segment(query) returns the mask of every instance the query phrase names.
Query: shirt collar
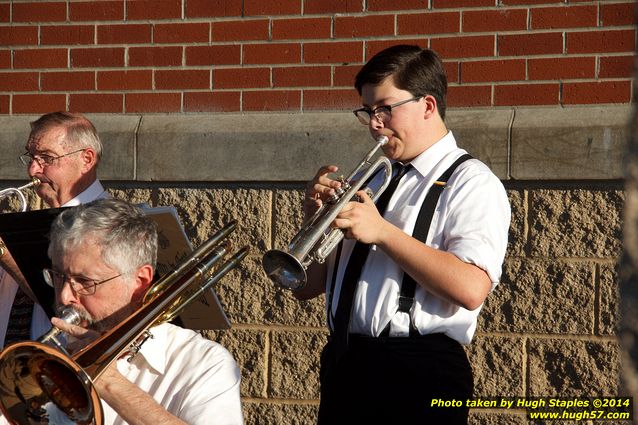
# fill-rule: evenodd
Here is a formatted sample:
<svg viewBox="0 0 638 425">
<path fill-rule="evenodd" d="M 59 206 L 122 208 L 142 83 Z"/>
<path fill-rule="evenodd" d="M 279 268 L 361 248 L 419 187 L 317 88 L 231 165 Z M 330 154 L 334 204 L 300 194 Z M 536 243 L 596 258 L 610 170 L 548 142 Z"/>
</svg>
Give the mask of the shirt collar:
<svg viewBox="0 0 638 425">
<path fill-rule="evenodd" d="M 446 135 L 423 152 L 410 162 L 417 171 L 423 176 L 428 175 L 445 156 L 457 148 L 457 145 L 454 136 L 450 130 Z"/>
<path fill-rule="evenodd" d="M 149 366 L 159 374 L 164 374 L 166 367 L 166 351 L 168 335 L 168 325 L 163 323 L 148 330 L 152 334 L 152 338 L 150 337 L 144 342 L 137 356 L 142 356 Z"/>
<path fill-rule="evenodd" d="M 101 184 L 99 180 L 95 180 L 89 187 L 75 197 L 70 200 L 61 206 L 64 207 L 76 206 L 78 205 L 87 203 L 97 199 L 105 197 L 105 190 Z"/>
</svg>

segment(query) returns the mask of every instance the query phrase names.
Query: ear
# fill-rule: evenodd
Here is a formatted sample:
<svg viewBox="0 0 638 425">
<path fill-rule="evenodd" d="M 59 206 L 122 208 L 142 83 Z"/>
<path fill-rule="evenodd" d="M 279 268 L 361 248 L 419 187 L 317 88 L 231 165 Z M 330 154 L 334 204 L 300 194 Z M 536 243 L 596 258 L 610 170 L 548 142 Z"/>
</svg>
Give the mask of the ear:
<svg viewBox="0 0 638 425">
<path fill-rule="evenodd" d="M 135 282 L 133 290 L 133 299 L 141 301 L 151 285 L 153 278 L 154 271 L 152 265 L 144 265 L 138 269 L 135 273 Z"/>
<path fill-rule="evenodd" d="M 97 162 L 97 155 L 95 151 L 91 148 L 85 148 L 81 153 L 82 168 L 85 172 L 89 171 L 94 168 Z"/>
<path fill-rule="evenodd" d="M 437 103 L 436 99 L 431 95 L 427 95 L 420 101 L 424 102 L 425 106 L 424 115 L 424 119 L 430 119 L 434 114 L 438 114 L 438 110 Z"/>
</svg>

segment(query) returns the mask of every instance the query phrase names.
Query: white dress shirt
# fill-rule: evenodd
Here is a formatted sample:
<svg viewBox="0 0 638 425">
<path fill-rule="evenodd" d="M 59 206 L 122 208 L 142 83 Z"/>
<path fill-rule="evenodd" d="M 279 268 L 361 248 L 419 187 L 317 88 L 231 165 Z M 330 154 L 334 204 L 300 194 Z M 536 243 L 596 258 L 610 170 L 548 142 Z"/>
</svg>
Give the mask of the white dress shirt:
<svg viewBox="0 0 638 425">
<path fill-rule="evenodd" d="M 452 253 L 464 262 L 474 264 L 488 273 L 493 288 L 498 284 L 505 253 L 511 212 L 506 193 L 500 180 L 480 160 L 472 159 L 459 165 L 440 196 L 432 221 L 426 242 L 428 246 Z M 398 300 L 403 273 L 402 269 L 377 246 L 372 245 L 354 296 L 349 332 L 377 337 L 391 321 L 390 336 L 407 336 L 409 332 L 409 315 L 397 312 Z M 384 218 L 408 234 L 412 234 L 420 209 L 429 189 L 453 162 L 467 152 L 457 147 L 452 132 L 448 134 L 412 161 L 413 168 L 403 177 L 389 202 Z M 414 323 L 421 334 L 443 333 L 463 344 L 468 344 L 472 339 L 481 307 L 471 311 L 450 303 L 430 293 L 418 284 L 411 313 Z M 334 264 L 334 254 L 328 262 L 327 296 L 332 298 L 332 311 L 327 311 L 330 324 L 336 312 L 343 275 L 354 244 L 354 240 L 345 240 L 340 257 L 334 295 L 329 293 Z M 379 187 L 379 182 L 374 180 L 369 184 L 373 188 Z"/>
<path fill-rule="evenodd" d="M 240 371 L 231 354 L 218 343 L 208 340 L 191 330 L 165 323 L 151 329 L 152 338 L 147 339 L 131 362 L 124 358 L 117 360 L 117 368 L 128 380 L 150 395 L 170 413 L 191 425 L 238 425 L 243 423 L 243 419 L 240 396 Z M 127 424 L 108 404 L 102 401 L 102 408 L 104 416 L 104 425 L 123 425 Z M 65 423 L 69 420 L 51 403 L 47 408 L 51 423 Z M 0 413 L 0 425 L 8 424 L 6 420 Z M 133 413 L 142 417 L 145 413 L 141 410 Z"/>
<path fill-rule="evenodd" d="M 0 268 L 0 346 L 3 348 L 11 310 L 17 291 L 18 285 L 13 278 L 2 268 Z M 93 200 L 106 198 L 110 196 L 104 189 L 99 180 L 96 180 L 86 189 L 78 195 L 66 203 L 62 207 L 75 206 L 93 201 Z M 31 324 L 31 338 L 34 340 L 41 336 L 51 328 L 51 324 L 50 320 L 42 308 L 39 304 L 35 304 Z"/>
</svg>

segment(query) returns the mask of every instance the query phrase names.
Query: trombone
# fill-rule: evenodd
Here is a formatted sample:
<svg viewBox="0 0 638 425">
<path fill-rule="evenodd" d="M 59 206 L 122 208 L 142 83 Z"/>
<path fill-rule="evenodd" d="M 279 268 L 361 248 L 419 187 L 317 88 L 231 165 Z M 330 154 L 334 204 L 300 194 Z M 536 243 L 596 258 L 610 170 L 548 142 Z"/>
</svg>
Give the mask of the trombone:
<svg viewBox="0 0 638 425">
<path fill-rule="evenodd" d="M 369 188 L 364 189 L 375 202 L 389 184 L 392 176 L 392 168 L 391 163 L 385 156 L 381 156 L 373 163 L 369 162 L 377 151 L 389 141 L 388 137 L 382 135 L 376 139 L 377 143 L 342 183 L 341 188 L 327 201 L 323 202 L 321 206 L 295 236 L 288 246 L 288 251 L 274 249 L 267 251 L 263 257 L 263 267 L 268 277 L 276 284 L 286 289 L 295 290 L 303 288 L 307 281 L 306 268 L 314 262 L 323 263 L 326 258 L 344 237 L 345 233 L 340 229 L 329 229 L 331 224 L 347 203 L 354 199 L 355 195 L 368 180 L 380 170 L 384 171 L 382 186 L 375 193 Z M 358 176 L 367 165 L 364 173 Z"/>
<path fill-rule="evenodd" d="M 230 244 L 224 241 L 237 226 L 233 220 L 192 253 L 170 273 L 158 281 L 146 295 L 142 306 L 124 321 L 72 356 L 45 343 L 49 342 L 60 349 L 61 345 L 57 338 L 58 330 L 54 328 L 37 341 L 27 341 L 11 344 L 0 353 L 0 408 L 11 424 L 30 424 L 30 417 L 37 417 L 52 424 L 102 425 L 104 418 L 100 399 L 92 382 L 100 376 L 103 371 L 127 349 L 135 355 L 145 340 L 149 328 L 169 320 L 178 314 L 191 302 L 216 283 L 242 261 L 248 253 L 248 247 L 242 248 L 221 265 L 217 265 L 230 250 Z M 61 319 L 73 324 L 72 310 Z"/>
<path fill-rule="evenodd" d="M 37 177 L 33 177 L 30 182 L 22 186 L 15 188 L 7 188 L 0 191 L 0 200 L 4 199 L 12 194 L 16 194 L 19 198 L 21 203 L 21 207 L 20 211 L 25 212 L 27 208 L 27 201 L 22 191 L 33 186 L 34 187 L 40 184 L 41 182 Z"/>
</svg>

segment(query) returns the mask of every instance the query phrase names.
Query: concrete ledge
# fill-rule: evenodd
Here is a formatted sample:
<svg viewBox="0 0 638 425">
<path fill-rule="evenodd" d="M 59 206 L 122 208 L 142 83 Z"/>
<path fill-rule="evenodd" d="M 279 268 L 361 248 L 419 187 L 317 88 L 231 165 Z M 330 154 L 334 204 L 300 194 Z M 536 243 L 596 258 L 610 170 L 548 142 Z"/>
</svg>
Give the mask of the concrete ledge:
<svg viewBox="0 0 638 425">
<path fill-rule="evenodd" d="M 359 125 L 349 111 L 344 113 L 148 115 L 88 115 L 99 131 L 105 147 L 105 151 L 99 174 L 103 180 L 186 182 L 191 181 L 241 182 L 256 181 L 308 181 L 320 165 L 337 164 L 346 175 L 374 144 L 365 126 Z M 555 179 L 615 179 L 623 177 L 622 161 L 628 136 L 627 126 L 632 113 L 631 105 L 567 108 L 528 108 L 464 110 L 449 110 L 447 123 L 461 146 L 486 163 L 502 180 Z M 22 153 L 33 116 L 1 116 L 0 121 L 0 135 L 3 147 L 0 151 L 0 180 L 23 180 L 26 173 L 17 156 Z"/>
</svg>

